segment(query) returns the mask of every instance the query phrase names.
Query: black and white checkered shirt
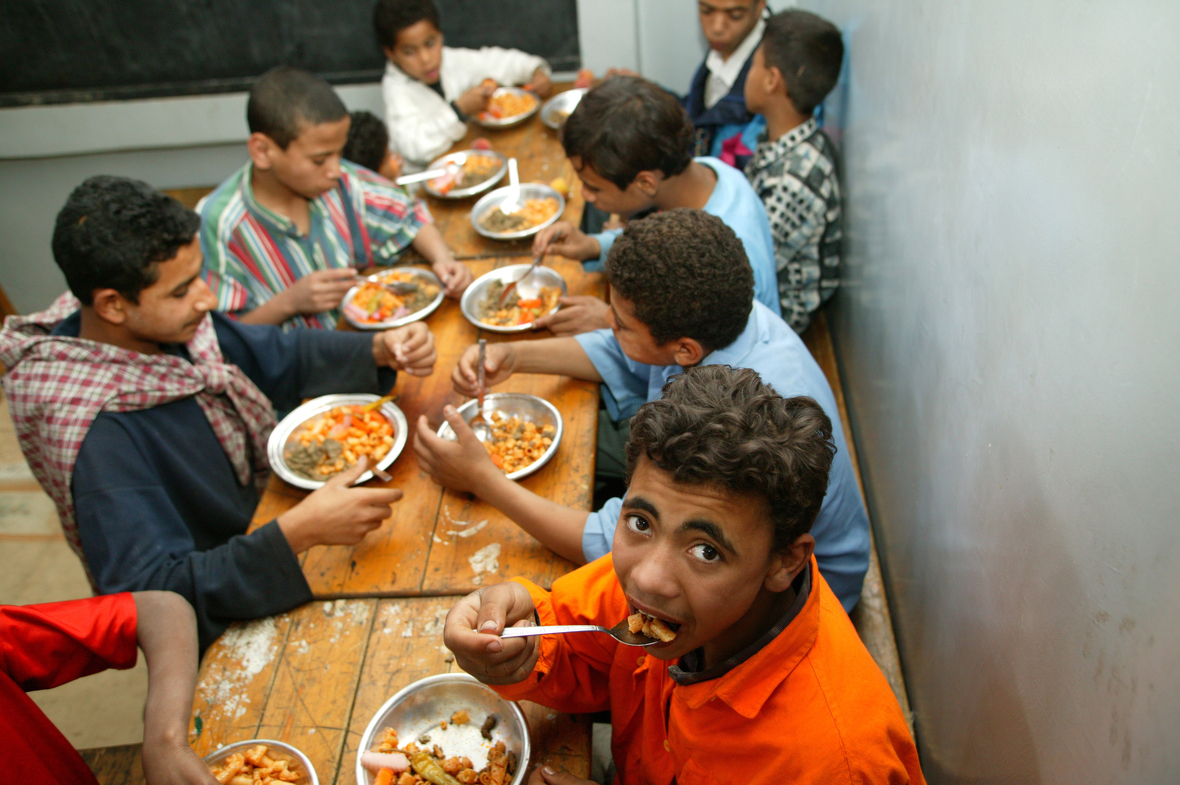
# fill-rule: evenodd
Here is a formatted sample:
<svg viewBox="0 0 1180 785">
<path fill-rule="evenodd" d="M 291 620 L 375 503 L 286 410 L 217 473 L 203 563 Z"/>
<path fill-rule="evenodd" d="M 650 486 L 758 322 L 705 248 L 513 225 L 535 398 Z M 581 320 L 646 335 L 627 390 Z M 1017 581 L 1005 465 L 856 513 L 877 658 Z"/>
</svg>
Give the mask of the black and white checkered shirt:
<svg viewBox="0 0 1180 785">
<path fill-rule="evenodd" d="M 771 143 L 763 136 L 744 172 L 766 207 L 774 241 L 779 290 L 784 320 L 800 333 L 807 328 L 815 310 L 833 294 L 839 283 L 840 246 L 842 237 L 841 197 L 833 143 L 812 118 Z"/>
</svg>

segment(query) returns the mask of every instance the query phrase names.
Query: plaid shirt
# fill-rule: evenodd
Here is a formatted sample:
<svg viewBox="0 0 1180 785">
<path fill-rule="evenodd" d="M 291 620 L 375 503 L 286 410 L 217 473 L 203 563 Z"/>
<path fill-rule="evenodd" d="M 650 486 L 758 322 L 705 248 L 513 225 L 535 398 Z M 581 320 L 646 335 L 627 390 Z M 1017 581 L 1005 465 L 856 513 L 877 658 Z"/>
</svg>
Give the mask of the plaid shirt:
<svg viewBox="0 0 1180 785">
<path fill-rule="evenodd" d="M 368 170 L 343 160 L 340 185 L 309 201 L 310 232 L 301 236 L 292 221 L 258 204 L 251 186 L 252 163 L 247 164 L 210 194 L 200 206 L 202 222 L 200 237 L 204 261 L 203 275 L 218 299 L 219 310 L 238 315 L 255 309 L 300 278 L 314 271 L 352 266 L 363 269 L 374 264 L 387 265 L 414 240 L 421 226 L 432 221 L 425 204 Z M 334 328 L 340 316 L 338 309 L 318 314 L 296 316 L 281 325 L 284 330 L 300 327 Z"/>
<path fill-rule="evenodd" d="M 812 118 L 771 143 L 763 136 L 744 172 L 766 207 L 774 240 L 777 274 L 783 317 L 798 333 L 806 329 L 815 310 L 833 294 L 839 283 L 840 246 L 842 235 L 842 211 L 834 145 Z"/>
<path fill-rule="evenodd" d="M 147 355 L 99 342 L 51 334 L 58 324 L 81 308 L 78 299 L 66 292 L 48 310 L 28 316 L 9 316 L 0 332 L 0 362 L 9 370 L 2 380 L 21 447 L 36 478 L 55 503 L 67 541 L 86 565 L 75 520 L 71 486 L 74 463 L 91 425 L 100 412 L 140 411 L 194 395 L 243 485 L 254 480 L 261 493 L 269 476 L 266 445 L 276 420 L 272 403 L 238 367 L 224 362 L 211 319 L 206 317 L 186 347 L 192 361 L 167 353 Z"/>
</svg>

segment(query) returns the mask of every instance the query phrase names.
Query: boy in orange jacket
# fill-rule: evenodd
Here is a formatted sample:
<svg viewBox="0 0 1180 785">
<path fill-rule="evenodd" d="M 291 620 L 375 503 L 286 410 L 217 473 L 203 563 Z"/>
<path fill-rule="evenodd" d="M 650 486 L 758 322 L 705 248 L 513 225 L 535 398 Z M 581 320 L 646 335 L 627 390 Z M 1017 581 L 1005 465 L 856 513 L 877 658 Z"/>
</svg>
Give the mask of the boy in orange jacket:
<svg viewBox="0 0 1180 785">
<path fill-rule="evenodd" d="M 643 405 L 633 419 L 627 451 L 628 490 L 610 554 L 557 580 L 549 592 L 522 580 L 486 587 L 458 602 L 447 617 L 443 638 L 463 669 L 511 700 L 528 699 L 567 713 L 612 711 L 612 750 L 620 784 L 744 783 L 924 783 L 918 757 L 896 699 L 816 565 L 809 529 L 822 503 L 834 450 L 831 421 L 811 398 L 781 398 L 751 370 L 708 365 L 689 369 L 666 384 L 661 398 Z M 602 633 L 501 639 L 498 634 L 508 626 L 591 624 L 611 627 L 635 615 L 663 630 L 665 640 L 646 648 L 630 647 Z M 529 785 L 576 785 L 587 782 L 542 767 Z"/>
</svg>

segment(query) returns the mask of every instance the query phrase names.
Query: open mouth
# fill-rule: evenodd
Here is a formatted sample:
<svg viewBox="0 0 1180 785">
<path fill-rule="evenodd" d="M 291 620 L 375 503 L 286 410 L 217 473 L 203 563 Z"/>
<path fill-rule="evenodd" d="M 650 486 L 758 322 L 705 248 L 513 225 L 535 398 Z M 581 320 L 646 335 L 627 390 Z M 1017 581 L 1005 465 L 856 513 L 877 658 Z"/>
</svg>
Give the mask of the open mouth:
<svg viewBox="0 0 1180 785">
<path fill-rule="evenodd" d="M 631 612 L 627 619 L 629 630 L 633 633 L 643 634 L 665 643 L 673 641 L 681 627 L 680 623 L 664 619 L 631 607 Z"/>
</svg>

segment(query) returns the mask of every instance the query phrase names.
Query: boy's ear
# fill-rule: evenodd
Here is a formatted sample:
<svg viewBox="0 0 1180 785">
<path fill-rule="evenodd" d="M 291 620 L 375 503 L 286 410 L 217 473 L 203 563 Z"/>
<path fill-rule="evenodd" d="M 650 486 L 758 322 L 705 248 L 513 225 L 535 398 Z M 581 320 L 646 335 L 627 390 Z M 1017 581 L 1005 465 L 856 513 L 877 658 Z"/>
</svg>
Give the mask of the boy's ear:
<svg viewBox="0 0 1180 785">
<path fill-rule="evenodd" d="M 393 48 L 387 46 L 383 46 L 382 50 L 387 60 L 391 62 L 395 62 L 394 53 Z"/>
<path fill-rule="evenodd" d="M 114 289 L 107 288 L 95 290 L 92 299 L 92 309 L 102 320 L 114 325 L 121 325 L 126 321 L 125 298 Z"/>
<path fill-rule="evenodd" d="M 646 196 L 654 198 L 659 186 L 663 179 L 662 173 L 648 170 L 644 170 L 637 174 L 633 182 Z"/>
<path fill-rule="evenodd" d="M 806 568 L 814 551 L 815 541 L 813 536 L 809 534 L 802 534 L 784 551 L 776 552 L 772 557 L 771 564 L 763 584 L 769 591 L 778 593 L 784 591 L 790 586 L 801 571 Z"/>
<path fill-rule="evenodd" d="M 256 168 L 263 170 L 268 170 L 273 167 L 272 156 L 279 149 L 276 143 L 262 132 L 255 132 L 250 135 L 247 144 L 248 153 Z"/>
<path fill-rule="evenodd" d="M 764 86 L 767 93 L 772 95 L 780 92 L 790 100 L 789 92 L 787 92 L 785 79 L 780 69 L 776 66 L 772 66 L 768 65 L 765 70 L 765 82 Z"/>
<path fill-rule="evenodd" d="M 675 345 L 674 356 L 676 364 L 686 367 L 691 367 L 696 365 L 701 362 L 708 353 L 702 345 L 694 338 L 683 337 L 674 341 Z"/>
</svg>

